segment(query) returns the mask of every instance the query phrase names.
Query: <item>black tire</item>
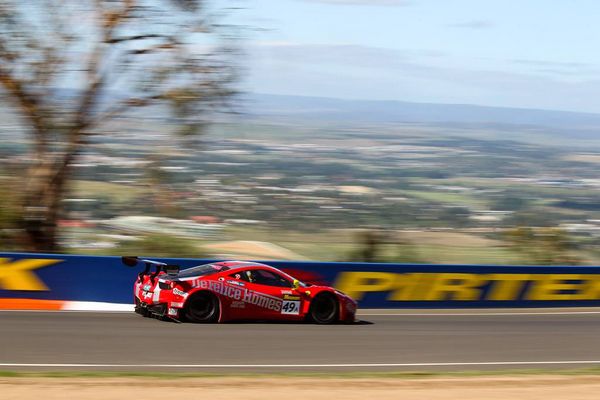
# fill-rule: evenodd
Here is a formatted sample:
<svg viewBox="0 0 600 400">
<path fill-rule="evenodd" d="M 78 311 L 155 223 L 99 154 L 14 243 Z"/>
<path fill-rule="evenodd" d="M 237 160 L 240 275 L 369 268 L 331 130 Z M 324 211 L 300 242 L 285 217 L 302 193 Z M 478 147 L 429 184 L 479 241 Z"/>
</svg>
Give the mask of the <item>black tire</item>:
<svg viewBox="0 0 600 400">
<path fill-rule="evenodd" d="M 219 302 L 216 296 L 209 292 L 200 292 L 195 294 L 187 301 L 184 314 L 187 321 L 197 323 L 212 323 L 217 322 L 220 313 L 219 306 Z"/>
<path fill-rule="evenodd" d="M 332 324 L 338 322 L 339 308 L 339 304 L 335 296 L 329 293 L 323 293 L 315 297 L 311 303 L 309 313 L 309 317 L 311 321 L 317 324 Z"/>
<path fill-rule="evenodd" d="M 139 314 L 144 317 L 148 317 L 149 316 L 149 312 L 147 308 L 141 306 L 141 302 L 136 296 L 135 301 L 135 312 Z"/>
</svg>

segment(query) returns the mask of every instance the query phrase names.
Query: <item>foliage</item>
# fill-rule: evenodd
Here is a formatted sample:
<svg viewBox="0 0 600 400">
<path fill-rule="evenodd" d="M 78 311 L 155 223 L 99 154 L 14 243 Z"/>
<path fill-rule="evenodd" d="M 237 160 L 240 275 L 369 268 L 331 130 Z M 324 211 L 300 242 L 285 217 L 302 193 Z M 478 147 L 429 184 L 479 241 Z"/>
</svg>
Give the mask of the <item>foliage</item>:
<svg viewBox="0 0 600 400">
<path fill-rule="evenodd" d="M 494 200 L 491 204 L 491 209 L 495 210 L 510 211 L 520 211 L 526 209 L 529 205 L 529 200 L 520 196 L 515 196 L 508 194 Z"/>
<path fill-rule="evenodd" d="M 438 217 L 443 223 L 452 227 L 461 228 L 468 226 L 470 221 L 469 220 L 470 212 L 468 208 L 464 207 L 447 207 L 442 209 Z"/>
<path fill-rule="evenodd" d="M 0 179 L 1 190 L 0 191 L 0 242 L 3 250 L 17 250 L 21 232 L 19 229 L 19 223 L 22 217 L 21 209 L 18 207 L 19 201 L 19 196 L 16 184 L 12 179 L 6 178 Z"/>
<path fill-rule="evenodd" d="M 357 235 L 355 248 L 348 254 L 347 261 L 356 262 L 381 262 L 414 263 L 423 262 L 418 253 L 414 245 L 406 239 L 392 233 L 381 230 L 366 230 Z"/>
<path fill-rule="evenodd" d="M 507 231 L 505 236 L 510 248 L 520 255 L 523 264 L 530 265 L 575 265 L 583 263 L 580 259 L 571 253 L 576 249 L 575 244 L 569 239 L 568 235 L 565 231 L 558 228 L 541 228 L 519 227 Z"/>
<path fill-rule="evenodd" d="M 527 226 L 544 227 L 548 228 L 556 225 L 556 221 L 560 221 L 560 216 L 551 211 L 545 210 L 542 213 L 538 210 L 528 210 L 516 212 L 505 219 L 505 226 Z"/>
<path fill-rule="evenodd" d="M 32 162 L 27 167 L 27 178 L 24 186 L 22 226 L 26 234 L 29 250 L 56 250 L 57 223 L 69 181 L 73 178 L 73 165 L 81 153 L 97 142 L 120 132 L 108 123 L 143 107 L 151 107 L 155 117 L 171 117 L 178 127 L 177 132 L 189 143 L 207 124 L 210 114 L 222 107 L 224 101 L 232 95 L 237 73 L 233 60 L 237 53 L 235 46 L 237 35 L 216 17 L 218 13 L 201 0 L 174 0 L 161 2 L 148 0 L 39 0 L 5 0 L 0 5 L 0 86 L 14 111 L 27 126 L 31 145 Z"/>
</svg>

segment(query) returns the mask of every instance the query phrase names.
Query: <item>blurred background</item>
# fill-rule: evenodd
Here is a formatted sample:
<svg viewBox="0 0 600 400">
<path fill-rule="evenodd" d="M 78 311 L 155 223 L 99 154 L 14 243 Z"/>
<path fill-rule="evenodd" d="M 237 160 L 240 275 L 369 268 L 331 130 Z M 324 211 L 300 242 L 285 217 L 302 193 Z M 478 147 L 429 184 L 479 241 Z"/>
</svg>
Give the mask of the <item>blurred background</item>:
<svg viewBox="0 0 600 400">
<path fill-rule="evenodd" d="M 599 54 L 594 47 L 600 32 L 594 17 L 600 9 L 596 1 L 546 2 L 395 0 L 97 1 L 24 0 L 0 2 L 0 250 L 89 254 L 232 258 L 239 259 L 514 264 L 598 264 L 600 236 L 600 151 Z"/>
</svg>

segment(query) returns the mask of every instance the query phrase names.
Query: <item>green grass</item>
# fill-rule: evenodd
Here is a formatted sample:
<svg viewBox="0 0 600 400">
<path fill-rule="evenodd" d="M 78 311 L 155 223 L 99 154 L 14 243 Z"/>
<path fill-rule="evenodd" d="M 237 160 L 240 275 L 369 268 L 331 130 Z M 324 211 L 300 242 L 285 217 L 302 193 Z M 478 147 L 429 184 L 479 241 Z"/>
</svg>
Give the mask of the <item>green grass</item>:
<svg viewBox="0 0 600 400">
<path fill-rule="evenodd" d="M 477 247 L 447 246 L 437 245 L 422 245 L 416 247 L 417 252 L 424 257 L 427 262 L 439 264 L 489 264 L 504 265 L 519 264 L 519 255 L 515 253 L 508 248 L 500 247 L 484 247 L 486 248 Z"/>
<path fill-rule="evenodd" d="M 356 248 L 355 230 L 335 230 L 310 233 L 280 230 L 265 230 L 253 227 L 229 227 L 226 232 L 229 240 L 254 240 L 270 242 L 288 249 L 305 257 L 310 260 L 325 261 L 340 261 L 347 260 L 352 251 Z M 517 253 L 508 246 L 498 245 L 483 246 L 479 245 L 471 245 L 462 238 L 456 239 L 454 232 L 447 232 L 447 243 L 429 243 L 420 239 L 412 240 L 413 249 L 422 263 L 445 264 L 473 264 L 516 265 L 523 264 L 523 256 Z M 594 253 L 587 251 L 575 251 L 574 255 L 579 255 L 586 260 L 586 264 L 597 264 L 600 260 L 600 252 Z M 501 238 L 495 238 L 500 242 Z M 385 254 L 391 256 L 394 254 Z"/>
<path fill-rule="evenodd" d="M 400 193 L 407 196 L 437 203 L 441 203 L 451 205 L 469 207 L 469 206 L 483 208 L 486 204 L 485 200 L 476 198 L 467 194 L 447 192 L 426 191 L 410 190 L 405 190 Z"/>
<path fill-rule="evenodd" d="M 351 252 L 356 248 L 355 232 L 348 230 L 324 231 L 316 233 L 309 233 L 282 231 L 276 231 L 264 232 L 259 229 L 251 228 L 236 228 L 227 231 L 232 240 L 257 240 L 271 242 L 291 250 L 312 260 L 327 261 L 339 261 L 346 260 Z M 453 233 L 449 232 L 448 237 L 448 244 L 424 244 L 419 241 L 413 241 L 414 249 L 423 262 L 438 263 L 450 263 L 459 264 L 463 263 L 478 264 L 484 263 L 495 264 L 505 264 L 518 263 L 518 256 L 508 248 L 488 246 L 484 247 L 461 245 L 461 242 L 454 244 Z"/>
<path fill-rule="evenodd" d="M 107 196 L 118 202 L 125 203 L 133 200 L 137 197 L 145 193 L 146 189 L 141 187 L 114 183 L 97 181 L 76 180 L 72 182 L 72 192 L 74 197 L 89 198 Z"/>
<path fill-rule="evenodd" d="M 446 377 L 471 377 L 504 376 L 550 375 L 559 376 L 600 375 L 600 367 L 591 367 L 588 368 L 548 370 L 544 369 L 525 369 L 484 371 L 480 370 L 454 371 L 399 371 L 377 372 L 290 372 L 254 373 L 226 372 L 222 373 L 204 372 L 174 372 L 170 373 L 160 372 L 116 371 L 45 371 L 37 372 L 11 371 L 5 370 L 0 372 L 0 377 L 9 378 L 134 378 L 172 379 L 211 378 L 307 378 L 305 377 L 326 379 L 343 378 L 380 378 L 403 379 Z"/>
<path fill-rule="evenodd" d="M 302 256 L 305 260 L 324 261 L 346 261 L 357 246 L 354 230 L 334 230 L 311 233 L 294 231 L 276 230 L 269 231 L 254 227 L 227 227 L 226 232 L 226 237 L 220 240 L 207 240 L 199 243 L 198 255 L 203 252 L 201 245 L 230 240 L 252 240 L 270 242 L 290 250 Z M 470 242 L 463 237 L 457 237 L 452 231 L 445 234 L 438 232 L 436 237 L 431 240 L 419 238 L 411 240 L 410 236 L 404 236 L 412 242 L 412 252 L 421 263 L 446 264 L 480 264 L 503 265 L 518 265 L 524 263 L 523 255 L 519 254 L 509 247 L 501 243 L 502 237 L 494 237 L 496 244 L 484 245 Z M 598 265 L 600 261 L 600 251 L 592 251 L 585 246 L 580 250 L 574 250 L 572 254 L 579 257 L 588 265 Z M 115 255 L 116 249 L 70 249 L 72 253 L 95 255 Z M 383 246 L 384 257 L 391 262 L 400 250 L 393 246 Z M 441 243 L 440 234 L 447 238 Z M 406 262 L 399 258 L 398 262 Z"/>
<path fill-rule="evenodd" d="M 275 229 L 265 230 L 258 228 L 228 227 L 226 231 L 227 240 L 249 240 L 270 242 L 288 249 L 305 257 L 306 259 L 324 261 L 339 261 L 345 259 L 349 253 L 355 246 L 353 233 L 349 230 L 329 231 L 324 231 L 312 233 Z"/>
</svg>

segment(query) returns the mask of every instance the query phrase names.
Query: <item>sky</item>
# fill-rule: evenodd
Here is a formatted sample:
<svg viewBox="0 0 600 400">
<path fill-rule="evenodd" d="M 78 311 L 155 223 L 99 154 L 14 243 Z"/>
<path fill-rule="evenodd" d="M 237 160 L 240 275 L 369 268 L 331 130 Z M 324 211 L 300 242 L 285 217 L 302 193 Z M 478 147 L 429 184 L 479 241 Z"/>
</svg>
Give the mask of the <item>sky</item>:
<svg viewBox="0 0 600 400">
<path fill-rule="evenodd" d="M 600 113 L 600 1 L 594 0 L 248 0 L 238 18 L 257 30 L 251 34 L 246 44 L 248 66 L 244 89 L 260 93 L 313 96 L 352 99 L 391 100 L 564 110 Z"/>
</svg>

